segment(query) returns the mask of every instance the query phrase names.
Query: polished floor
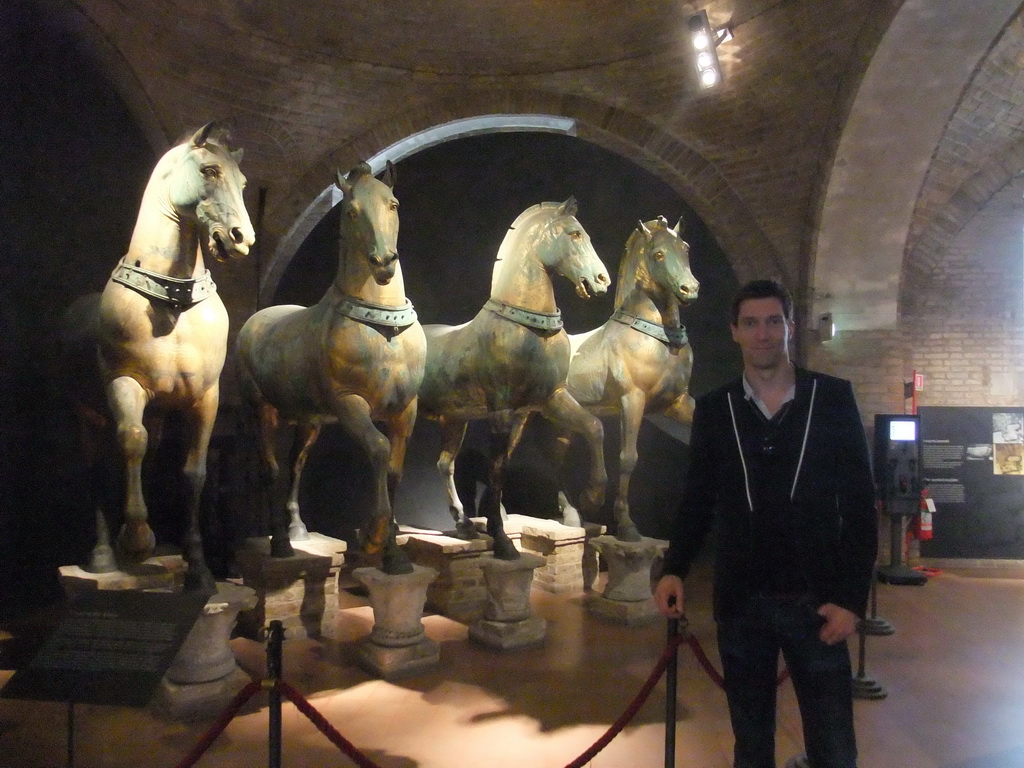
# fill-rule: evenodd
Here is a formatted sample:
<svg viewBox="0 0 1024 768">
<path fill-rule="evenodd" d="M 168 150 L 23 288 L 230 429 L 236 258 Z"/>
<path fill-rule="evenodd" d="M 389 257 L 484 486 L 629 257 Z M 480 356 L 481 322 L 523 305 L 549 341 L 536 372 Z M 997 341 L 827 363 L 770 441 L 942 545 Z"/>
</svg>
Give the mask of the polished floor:
<svg viewBox="0 0 1024 768">
<path fill-rule="evenodd" d="M 665 645 L 666 625 L 660 620 L 638 628 L 610 624 L 589 614 L 584 595 L 554 596 L 534 590 L 534 611 L 549 623 L 544 647 L 514 652 L 495 652 L 470 643 L 465 626 L 433 614 L 423 619 L 427 634 L 441 645 L 439 666 L 393 683 L 372 678 L 351 662 L 355 645 L 372 627 L 372 612 L 364 598 L 344 591 L 335 641 L 290 640 L 285 643 L 284 674 L 342 734 L 381 768 L 563 768 L 596 741 L 628 706 L 654 666 Z M 1024 579 L 1020 569 L 947 569 L 922 586 L 879 585 L 876 614 L 896 627 L 892 636 L 867 638 L 864 676 L 883 686 L 888 695 L 882 700 L 858 700 L 855 705 L 862 768 L 1024 768 Z M 208 725 L 161 721 L 147 710 L 79 704 L 74 709 L 73 757 L 76 768 L 176 767 Z M 731 738 L 723 695 L 684 645 L 679 655 L 676 767 L 723 768 L 731 765 Z M 58 768 L 69 764 L 67 704 L 0 699 L 0 768 Z M 594 768 L 656 768 L 664 765 L 665 684 L 661 680 L 631 723 L 588 764 Z M 197 764 L 205 768 L 249 768 L 268 764 L 266 697 L 258 693 Z M 354 766 L 290 704 L 284 704 L 283 766 L 328 768 Z M 802 752 L 800 727 L 791 685 L 783 682 L 779 695 L 778 765 Z M 706 574 L 690 577 L 690 629 L 717 665 L 713 627 L 708 610 Z M 231 640 L 239 665 L 255 676 L 263 673 L 266 652 L 257 642 Z M 0 686 L 13 674 L 1 671 Z M 857 670 L 857 644 L 850 646 Z"/>
</svg>

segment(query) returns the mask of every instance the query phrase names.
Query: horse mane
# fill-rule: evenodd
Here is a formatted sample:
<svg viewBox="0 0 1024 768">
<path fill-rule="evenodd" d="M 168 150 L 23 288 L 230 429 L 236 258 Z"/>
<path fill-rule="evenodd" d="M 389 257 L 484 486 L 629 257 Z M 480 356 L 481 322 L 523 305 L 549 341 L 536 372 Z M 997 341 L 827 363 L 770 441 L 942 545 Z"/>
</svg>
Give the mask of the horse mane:
<svg viewBox="0 0 1024 768">
<path fill-rule="evenodd" d="M 613 307 L 618 309 L 633 290 L 634 277 L 638 268 L 640 255 L 643 251 L 644 241 L 644 235 L 639 224 L 632 231 L 626 242 L 616 281 L 616 290 Z M 667 222 L 660 217 L 642 224 L 650 230 L 657 228 L 667 228 Z"/>
<path fill-rule="evenodd" d="M 503 265 L 506 256 L 516 253 L 515 247 L 518 243 L 521 235 L 536 222 L 532 221 L 542 213 L 552 214 L 558 211 L 563 203 L 555 202 L 542 202 L 531 206 L 523 211 L 513 222 L 508 229 L 499 248 L 492 270 L 492 291 L 494 290 L 500 267 Z M 520 233 L 516 230 L 525 230 Z M 515 231 L 517 236 L 512 236 Z"/>
</svg>

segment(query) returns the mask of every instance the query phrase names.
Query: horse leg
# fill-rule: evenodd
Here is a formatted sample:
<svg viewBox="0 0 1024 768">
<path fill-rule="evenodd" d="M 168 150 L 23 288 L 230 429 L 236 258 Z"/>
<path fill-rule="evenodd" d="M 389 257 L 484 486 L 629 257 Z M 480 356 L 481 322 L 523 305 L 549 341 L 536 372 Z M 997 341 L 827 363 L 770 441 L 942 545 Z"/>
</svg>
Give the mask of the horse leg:
<svg viewBox="0 0 1024 768">
<path fill-rule="evenodd" d="M 559 488 L 558 495 L 558 507 L 562 517 L 562 521 L 565 526 L 582 527 L 582 522 L 578 509 L 573 506 L 563 490 Z M 561 472 L 564 465 L 566 455 L 571 442 L 571 433 L 560 429 L 555 441 L 553 453 L 555 465 Z"/>
<path fill-rule="evenodd" d="M 264 401 L 259 401 L 256 407 L 256 417 L 258 421 L 262 495 L 262 499 L 270 530 L 271 538 L 270 555 L 275 558 L 282 558 L 294 556 L 294 550 L 291 545 L 286 516 L 278 510 L 274 493 L 280 471 L 276 453 L 276 434 L 279 423 L 279 413 L 275 407 Z"/>
<path fill-rule="evenodd" d="M 478 538 L 478 533 L 473 523 L 466 517 L 464 508 L 455 486 L 454 475 L 455 460 L 465 437 L 468 422 L 441 417 L 440 422 L 442 437 L 442 447 L 437 464 L 437 468 L 445 485 L 449 500 L 449 510 L 456 524 L 456 537 L 465 540 Z"/>
<path fill-rule="evenodd" d="M 208 447 L 215 423 L 219 401 L 219 386 L 215 384 L 209 388 L 199 400 L 187 412 L 189 433 L 191 440 L 184 467 L 184 474 L 188 491 L 188 523 L 183 547 L 185 560 L 188 566 L 183 587 L 189 591 L 202 591 L 212 594 L 216 592 L 216 582 L 204 558 L 200 520 L 202 493 L 206 482 Z"/>
<path fill-rule="evenodd" d="M 288 532 L 290 541 L 304 541 L 310 538 L 307 528 L 301 519 L 299 502 L 298 498 L 301 482 L 302 473 L 312 447 L 318 439 L 322 427 L 319 423 L 307 424 L 299 423 L 296 427 L 295 444 L 301 444 L 301 448 L 293 458 L 292 465 L 292 473 L 290 491 L 286 505 L 290 518 Z"/>
<path fill-rule="evenodd" d="M 362 547 L 367 554 L 375 554 L 382 551 L 392 533 L 392 518 L 388 487 L 388 463 L 391 452 L 390 442 L 386 436 L 379 431 L 373 422 L 369 405 L 362 397 L 354 394 L 342 396 L 335 405 L 334 412 L 342 429 L 362 446 L 371 466 L 371 475 L 375 483 L 376 508 L 366 529 L 361 532 Z"/>
<path fill-rule="evenodd" d="M 131 560 L 141 561 L 150 556 L 155 548 L 155 537 L 147 521 L 148 513 L 142 491 L 142 463 L 148 447 L 148 434 L 143 422 L 143 414 L 148 401 L 146 393 L 136 380 L 127 376 L 120 376 L 107 386 L 108 401 L 116 426 L 117 441 L 121 451 L 125 469 L 125 519 L 118 537 L 119 549 Z"/>
<path fill-rule="evenodd" d="M 582 434 L 586 440 L 590 450 L 591 462 L 589 485 L 580 498 L 581 506 L 585 514 L 590 514 L 600 508 L 604 501 L 608 479 L 604 456 L 604 431 L 601 421 L 582 407 L 563 386 L 557 390 L 542 407 L 541 413 L 561 429 Z"/>
<path fill-rule="evenodd" d="M 507 429 L 492 422 L 492 443 L 497 449 L 493 451 L 494 457 L 491 464 L 488 487 L 481 500 L 481 510 L 487 518 L 487 532 L 493 539 L 493 550 L 496 558 L 504 560 L 520 559 L 520 554 L 505 532 L 501 515 L 501 502 L 505 472 L 508 461 L 521 440 L 530 412 L 526 410 L 514 413 L 511 428 Z"/>
<path fill-rule="evenodd" d="M 665 414 L 682 425 L 687 426 L 692 425 L 695 402 L 693 398 L 687 393 L 683 393 L 666 409 Z"/>
<path fill-rule="evenodd" d="M 630 516 L 629 505 L 629 483 L 638 459 L 637 444 L 640 425 L 644 413 L 645 399 L 641 389 L 634 389 L 626 392 L 621 399 L 621 442 L 618 489 L 613 511 L 616 527 L 616 538 L 622 541 L 637 542 L 642 538 Z"/>
<path fill-rule="evenodd" d="M 397 490 L 402 478 L 407 447 L 416 419 L 418 401 L 415 397 L 398 415 L 388 420 L 388 436 L 390 444 L 390 452 L 387 477 L 388 495 L 392 518 L 391 523 L 391 533 L 385 545 L 382 557 L 383 572 L 389 574 L 413 573 L 413 566 L 405 551 L 397 545 L 397 523 L 394 519 L 394 507 Z"/>
</svg>

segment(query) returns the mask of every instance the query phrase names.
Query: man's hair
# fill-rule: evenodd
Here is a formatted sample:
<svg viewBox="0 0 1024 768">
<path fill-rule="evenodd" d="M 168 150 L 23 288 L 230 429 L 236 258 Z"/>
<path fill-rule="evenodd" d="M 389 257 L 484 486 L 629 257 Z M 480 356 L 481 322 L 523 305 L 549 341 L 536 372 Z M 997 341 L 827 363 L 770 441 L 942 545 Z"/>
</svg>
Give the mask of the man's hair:
<svg viewBox="0 0 1024 768">
<path fill-rule="evenodd" d="M 751 299 L 776 298 L 781 302 L 785 319 L 789 322 L 793 322 L 793 300 L 791 294 L 785 286 L 773 279 L 760 279 L 750 281 L 740 288 L 733 299 L 732 308 L 732 324 L 737 325 L 739 317 L 740 307 L 743 302 Z"/>
</svg>

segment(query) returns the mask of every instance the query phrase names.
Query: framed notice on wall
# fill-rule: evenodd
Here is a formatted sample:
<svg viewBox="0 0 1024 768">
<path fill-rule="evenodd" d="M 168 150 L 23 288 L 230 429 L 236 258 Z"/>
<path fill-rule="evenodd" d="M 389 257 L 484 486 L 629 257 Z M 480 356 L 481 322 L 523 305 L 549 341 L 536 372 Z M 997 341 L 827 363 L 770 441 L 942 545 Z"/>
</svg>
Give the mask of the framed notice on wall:
<svg viewBox="0 0 1024 768">
<path fill-rule="evenodd" d="M 920 407 L 922 442 L 922 477 L 937 510 L 933 518 L 933 540 L 921 542 L 921 552 L 924 557 L 986 559 L 1024 559 L 1024 409 L 989 407 Z"/>
</svg>

